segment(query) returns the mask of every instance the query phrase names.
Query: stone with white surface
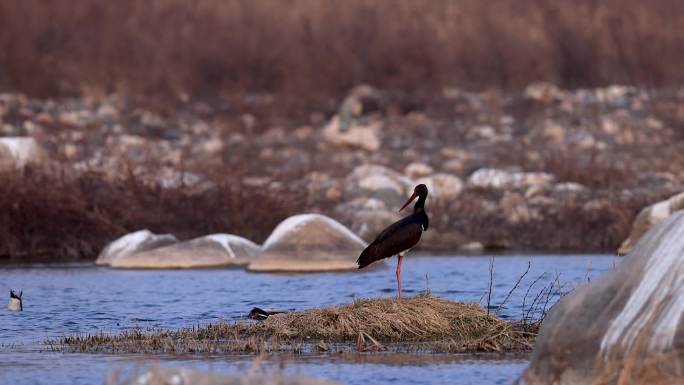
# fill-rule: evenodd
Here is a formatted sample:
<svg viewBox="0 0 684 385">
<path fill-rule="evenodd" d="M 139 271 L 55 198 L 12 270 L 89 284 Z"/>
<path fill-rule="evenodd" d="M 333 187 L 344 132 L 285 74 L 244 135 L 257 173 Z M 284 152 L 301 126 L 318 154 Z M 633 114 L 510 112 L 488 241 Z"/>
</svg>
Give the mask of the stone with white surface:
<svg viewBox="0 0 684 385">
<path fill-rule="evenodd" d="M 681 384 L 684 377 L 684 319 L 684 229 L 684 212 L 676 212 L 658 224 L 645 235 L 615 269 L 606 273 L 586 286 L 577 289 L 562 298 L 545 319 L 535 345 L 530 365 L 524 373 L 521 382 L 528 385 L 547 384 L 567 385 L 612 384 Z"/>
<path fill-rule="evenodd" d="M 631 250 L 639 239 L 649 230 L 658 223 L 665 219 L 674 212 L 680 210 L 684 210 L 684 193 L 680 193 L 665 200 L 648 206 L 640 211 L 633 224 L 629 237 L 622 242 L 618 250 L 618 255 L 625 255 Z"/>
<path fill-rule="evenodd" d="M 385 166 L 370 164 L 366 164 L 357 167 L 346 177 L 344 185 L 345 189 L 344 193 L 346 200 L 350 201 L 358 197 L 378 199 L 385 203 L 387 207 L 395 207 L 399 208 L 408 197 L 415 184 L 413 180 Z"/>
<path fill-rule="evenodd" d="M 412 162 L 406 166 L 404 170 L 404 174 L 413 179 L 428 176 L 434 173 L 434 169 L 430 166 L 424 163 L 420 162 Z"/>
<path fill-rule="evenodd" d="M 307 272 L 353 270 L 357 269 L 356 260 L 365 246 L 364 241 L 343 225 L 331 218 L 318 214 L 301 214 L 286 219 L 277 226 L 263 245 L 263 254 L 247 266 L 250 271 L 284 271 Z"/>
<path fill-rule="evenodd" d="M 554 182 L 555 177 L 551 174 L 540 172 L 516 172 L 491 168 L 485 168 L 475 171 L 468 179 L 467 184 L 472 187 L 495 189 L 526 188 L 536 185 L 545 186 Z"/>
<path fill-rule="evenodd" d="M 334 116 L 322 131 L 323 138 L 335 145 L 339 147 L 345 147 L 360 148 L 369 151 L 376 151 L 380 148 L 381 142 L 381 131 L 383 124 L 380 120 L 364 123 L 360 123 L 347 127 L 343 124 L 338 116 Z"/>
<path fill-rule="evenodd" d="M 421 178 L 416 181 L 416 184 L 425 184 L 428 188 L 430 196 L 431 197 L 438 200 L 452 200 L 458 197 L 463 189 L 463 182 L 457 176 L 445 173 L 438 173 L 427 177 Z"/>
<path fill-rule="evenodd" d="M 112 261 L 120 258 L 124 258 L 136 253 L 156 248 L 170 245 L 178 241 L 175 236 L 168 234 L 155 234 L 146 229 L 124 235 L 106 246 L 95 261 L 96 265 L 110 265 Z"/>
<path fill-rule="evenodd" d="M 46 158 L 45 153 L 36 140 L 31 137 L 2 137 L 0 140 L 0 169 L 7 170 L 12 168 L 17 169 L 22 169 L 31 164 L 37 164 Z"/>
<path fill-rule="evenodd" d="M 170 245 L 139 252 L 115 259 L 110 262 L 110 267 L 117 268 L 142 269 L 174 269 L 242 266 L 246 265 L 255 259 L 261 252 L 261 248 L 253 242 L 239 236 L 228 234 L 213 234 L 187 241 L 175 243 Z"/>
<path fill-rule="evenodd" d="M 391 224 L 401 219 L 403 217 L 396 211 L 392 211 L 381 209 L 369 209 L 355 211 L 352 218 L 352 230 L 362 238 L 370 242 L 382 231 Z"/>
</svg>

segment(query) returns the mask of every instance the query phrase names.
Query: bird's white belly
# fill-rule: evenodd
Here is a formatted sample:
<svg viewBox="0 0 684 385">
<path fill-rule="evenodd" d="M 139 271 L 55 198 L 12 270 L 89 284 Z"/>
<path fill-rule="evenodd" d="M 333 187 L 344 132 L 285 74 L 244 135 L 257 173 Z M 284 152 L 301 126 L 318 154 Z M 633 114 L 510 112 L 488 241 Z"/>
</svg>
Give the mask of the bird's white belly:
<svg viewBox="0 0 684 385">
<path fill-rule="evenodd" d="M 12 311 L 20 311 L 22 308 L 21 301 L 18 299 L 14 298 L 10 298 L 8 305 L 7 310 Z"/>
</svg>

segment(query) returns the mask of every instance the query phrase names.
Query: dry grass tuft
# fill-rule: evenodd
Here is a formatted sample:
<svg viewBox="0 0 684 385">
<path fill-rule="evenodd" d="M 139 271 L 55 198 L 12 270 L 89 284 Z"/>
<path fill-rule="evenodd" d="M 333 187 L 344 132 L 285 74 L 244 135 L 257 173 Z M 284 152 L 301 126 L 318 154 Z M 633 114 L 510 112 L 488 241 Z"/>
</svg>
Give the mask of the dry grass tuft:
<svg viewBox="0 0 684 385">
<path fill-rule="evenodd" d="M 348 305 L 307 310 L 275 315 L 260 323 L 222 323 L 176 330 L 127 331 L 118 335 L 68 336 L 55 341 L 47 341 L 53 350 L 64 351 L 89 352 L 204 353 L 285 351 L 302 352 L 316 350 L 385 350 L 408 351 L 423 350 L 445 352 L 496 352 L 530 350 L 537 327 L 508 322 L 489 314 L 477 304 L 457 302 L 425 295 L 401 299 L 359 299 Z"/>
</svg>

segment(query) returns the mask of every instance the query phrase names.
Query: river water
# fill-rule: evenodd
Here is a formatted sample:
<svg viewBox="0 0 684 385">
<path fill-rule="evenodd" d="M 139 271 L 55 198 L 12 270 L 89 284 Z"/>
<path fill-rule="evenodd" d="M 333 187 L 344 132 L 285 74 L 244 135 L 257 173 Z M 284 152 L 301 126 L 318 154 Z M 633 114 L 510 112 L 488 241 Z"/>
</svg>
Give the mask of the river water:
<svg viewBox="0 0 684 385">
<path fill-rule="evenodd" d="M 244 355 L 194 356 L 190 355 L 158 356 L 58 353 L 47 352 L 43 340 L 76 333 L 114 332 L 133 327 L 155 327 L 172 328 L 242 318 L 253 306 L 284 309 L 301 309 L 348 303 L 356 297 L 394 296 L 396 286 L 392 259 L 387 267 L 366 272 L 306 274 L 256 274 L 237 269 L 177 270 L 113 270 L 89 265 L 0 267 L 0 293 L 8 293 L 10 288 L 24 291 L 24 312 L 0 311 L 0 385 L 55 384 L 103 384 L 111 373 L 131 374 L 156 366 L 181 366 L 229 373 L 244 372 L 253 364 L 255 357 Z M 274 355 L 260 364 L 261 370 L 276 370 L 325 378 L 347 384 L 510 384 L 526 366 L 526 355 L 388 354 L 360 354 L 346 353 L 327 355 Z M 552 285 L 553 302 L 561 292 L 566 292 L 614 267 L 619 260 L 609 255 L 512 255 L 493 257 L 490 307 L 494 310 L 503 302 L 518 279 L 531 266 L 499 312 L 500 317 L 520 319 L 536 294 L 546 286 Z M 405 295 L 413 295 L 429 288 L 434 295 L 450 299 L 486 303 L 490 280 L 490 257 L 468 256 L 410 256 L 402 263 L 402 282 Z"/>
</svg>

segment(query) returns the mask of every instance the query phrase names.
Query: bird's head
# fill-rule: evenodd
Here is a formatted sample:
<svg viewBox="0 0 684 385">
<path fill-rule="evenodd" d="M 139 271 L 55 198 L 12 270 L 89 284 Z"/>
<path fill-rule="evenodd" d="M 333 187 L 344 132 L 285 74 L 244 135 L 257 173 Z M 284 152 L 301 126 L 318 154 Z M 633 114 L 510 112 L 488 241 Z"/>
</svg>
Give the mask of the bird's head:
<svg viewBox="0 0 684 385">
<path fill-rule="evenodd" d="M 408 200 L 402 207 L 399 211 L 401 211 L 405 209 L 416 197 L 422 197 L 420 198 L 427 196 L 428 190 L 426 185 L 424 184 L 420 184 L 416 186 L 415 187 L 412 194 L 409 198 Z"/>
</svg>

